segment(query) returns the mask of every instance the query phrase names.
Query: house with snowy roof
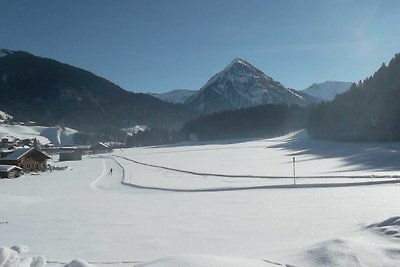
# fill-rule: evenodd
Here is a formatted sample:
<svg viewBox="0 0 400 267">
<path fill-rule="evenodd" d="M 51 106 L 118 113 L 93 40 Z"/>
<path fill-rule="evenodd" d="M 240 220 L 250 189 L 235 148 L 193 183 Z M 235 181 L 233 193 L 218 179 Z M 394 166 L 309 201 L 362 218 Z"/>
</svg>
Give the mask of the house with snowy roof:
<svg viewBox="0 0 400 267">
<path fill-rule="evenodd" d="M 0 165 L 0 179 L 3 178 L 15 178 L 19 177 L 22 173 L 22 168 L 18 167 L 19 166 L 9 165 Z"/>
<path fill-rule="evenodd" d="M 46 171 L 47 160 L 51 158 L 50 157 L 36 148 L 18 148 L 13 151 L 2 158 L 0 158 L 0 165 L 11 165 L 20 167 L 24 172 L 41 171 Z"/>
<path fill-rule="evenodd" d="M 92 153 L 96 154 L 101 153 L 107 153 L 112 152 L 112 148 L 104 143 L 103 142 L 99 142 L 94 145 L 90 147 Z"/>
</svg>

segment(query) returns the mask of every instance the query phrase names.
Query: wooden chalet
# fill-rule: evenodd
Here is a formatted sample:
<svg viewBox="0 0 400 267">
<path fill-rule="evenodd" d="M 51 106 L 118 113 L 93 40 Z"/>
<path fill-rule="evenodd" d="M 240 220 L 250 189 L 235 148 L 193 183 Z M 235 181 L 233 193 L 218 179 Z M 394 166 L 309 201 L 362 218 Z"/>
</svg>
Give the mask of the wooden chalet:
<svg viewBox="0 0 400 267">
<path fill-rule="evenodd" d="M 18 148 L 4 157 L 0 159 L 0 165 L 14 165 L 20 167 L 24 172 L 41 171 L 46 171 L 47 160 L 51 158 L 39 150 L 35 148 Z"/>
</svg>

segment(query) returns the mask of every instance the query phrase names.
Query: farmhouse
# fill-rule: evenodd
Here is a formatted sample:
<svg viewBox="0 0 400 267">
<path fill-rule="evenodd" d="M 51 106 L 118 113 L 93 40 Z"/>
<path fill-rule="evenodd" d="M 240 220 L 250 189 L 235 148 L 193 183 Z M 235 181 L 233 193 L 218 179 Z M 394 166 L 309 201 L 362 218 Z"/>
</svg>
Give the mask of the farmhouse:
<svg viewBox="0 0 400 267">
<path fill-rule="evenodd" d="M 22 172 L 22 170 L 20 167 L 11 165 L 0 165 L 0 179 L 3 178 L 16 178 L 20 176 Z"/>
<path fill-rule="evenodd" d="M 42 152 L 35 148 L 18 148 L 4 157 L 0 159 L 0 165 L 14 165 L 20 167 L 24 172 L 39 171 L 46 171 L 46 166 L 47 160 L 51 158 Z"/>
<path fill-rule="evenodd" d="M 82 160 L 82 151 L 76 147 L 63 147 L 60 152 L 59 161 L 69 161 Z"/>
<path fill-rule="evenodd" d="M 101 142 L 98 142 L 98 143 L 90 147 L 92 153 L 94 154 L 101 153 L 107 153 L 112 152 L 112 149 L 107 145 Z"/>
</svg>

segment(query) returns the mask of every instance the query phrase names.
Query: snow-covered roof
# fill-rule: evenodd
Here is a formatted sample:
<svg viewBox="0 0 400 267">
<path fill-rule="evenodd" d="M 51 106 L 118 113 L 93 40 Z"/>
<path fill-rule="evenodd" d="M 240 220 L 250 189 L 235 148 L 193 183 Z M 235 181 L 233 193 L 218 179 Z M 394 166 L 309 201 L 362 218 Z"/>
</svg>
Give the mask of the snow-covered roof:
<svg viewBox="0 0 400 267">
<path fill-rule="evenodd" d="M 109 148 L 109 146 L 102 142 L 98 142 L 98 145 L 100 145 L 106 148 Z"/>
<path fill-rule="evenodd" d="M 76 150 L 79 148 L 75 146 L 69 146 L 67 147 L 61 147 L 62 152 L 63 151 L 68 150 Z"/>
<path fill-rule="evenodd" d="M 0 172 L 8 172 L 14 169 L 16 169 L 23 170 L 20 167 L 12 165 L 0 165 Z"/>
<path fill-rule="evenodd" d="M 64 149 L 60 151 L 60 154 L 72 154 L 78 151 L 77 149 L 65 149 L 64 151 Z"/>
<path fill-rule="evenodd" d="M 20 148 L 13 151 L 13 152 L 9 154 L 5 157 L 1 159 L 0 160 L 17 160 L 19 159 L 32 150 L 34 149 L 32 148 Z"/>
<path fill-rule="evenodd" d="M 35 150 L 35 148 L 31 148 L 27 147 L 29 148 L 18 148 L 16 149 L 11 153 L 7 155 L 3 158 L 0 158 L 0 163 L 1 161 L 18 160 L 24 156 L 28 153 L 34 150 Z M 43 157 L 40 158 L 47 158 L 49 159 L 50 157 L 41 151 L 37 150 Z"/>
</svg>

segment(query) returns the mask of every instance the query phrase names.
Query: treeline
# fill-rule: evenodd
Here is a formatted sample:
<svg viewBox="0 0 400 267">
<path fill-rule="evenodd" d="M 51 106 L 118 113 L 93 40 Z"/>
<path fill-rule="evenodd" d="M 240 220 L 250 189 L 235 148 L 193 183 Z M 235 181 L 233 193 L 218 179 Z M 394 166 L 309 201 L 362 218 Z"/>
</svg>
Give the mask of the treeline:
<svg viewBox="0 0 400 267">
<path fill-rule="evenodd" d="M 128 147 L 156 145 L 175 143 L 183 141 L 187 141 L 194 136 L 199 140 L 210 140 L 240 138 L 245 138 L 266 137 L 282 135 L 295 130 L 305 128 L 310 108 L 301 107 L 295 105 L 289 106 L 285 104 L 276 105 L 270 104 L 260 106 L 210 114 L 190 121 L 185 124 L 180 131 L 156 128 L 149 130 L 139 132 L 127 138 L 126 143 Z"/>
<path fill-rule="evenodd" d="M 347 92 L 339 95 L 332 101 L 321 104 L 313 108 L 311 112 L 307 129 L 310 135 L 317 138 L 328 139 L 332 139 L 342 141 L 400 141 L 400 56 L 398 53 L 390 62 L 388 66 L 384 64 L 374 75 L 357 84 L 353 84 L 352 88 Z"/>
<path fill-rule="evenodd" d="M 181 131 L 181 136 L 188 136 L 194 134 L 201 140 L 209 140 L 235 138 L 245 138 L 262 137 L 282 135 L 292 131 L 300 129 L 306 126 L 309 109 L 295 105 L 289 106 L 285 104 L 276 105 L 270 104 L 265 105 L 216 113 L 195 119 L 188 122 L 184 125 Z"/>
<path fill-rule="evenodd" d="M 129 147 L 145 146 L 158 145 L 164 144 L 175 143 L 185 140 L 185 137 L 181 135 L 181 132 L 173 130 L 156 128 L 148 129 L 144 131 L 140 131 L 137 133 L 127 137 L 126 142 L 126 146 Z"/>
</svg>

